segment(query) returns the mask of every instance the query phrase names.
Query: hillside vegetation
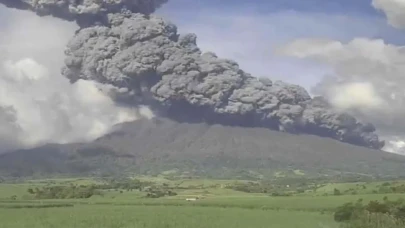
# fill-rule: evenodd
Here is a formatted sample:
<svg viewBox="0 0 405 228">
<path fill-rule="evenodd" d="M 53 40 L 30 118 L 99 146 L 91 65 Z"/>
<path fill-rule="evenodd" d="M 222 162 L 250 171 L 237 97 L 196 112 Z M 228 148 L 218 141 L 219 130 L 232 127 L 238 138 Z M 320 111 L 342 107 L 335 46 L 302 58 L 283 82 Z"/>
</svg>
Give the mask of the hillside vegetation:
<svg viewBox="0 0 405 228">
<path fill-rule="evenodd" d="M 334 176 L 340 175 L 366 178 L 381 177 L 397 178 L 405 175 L 405 156 L 396 155 L 340 142 L 335 140 L 309 135 L 298 135 L 274 131 L 262 128 L 254 128 L 236 127 L 198 123 L 180 123 L 167 119 L 158 118 L 150 120 L 142 120 L 117 126 L 115 131 L 90 143 L 59 145 L 47 145 L 32 149 L 15 151 L 0 155 L 0 172 L 3 177 L 64 176 L 68 175 L 85 176 L 109 176 L 127 174 L 161 175 L 175 177 L 199 176 L 204 177 L 247 179 L 261 179 L 265 177 L 305 177 Z"/>
</svg>

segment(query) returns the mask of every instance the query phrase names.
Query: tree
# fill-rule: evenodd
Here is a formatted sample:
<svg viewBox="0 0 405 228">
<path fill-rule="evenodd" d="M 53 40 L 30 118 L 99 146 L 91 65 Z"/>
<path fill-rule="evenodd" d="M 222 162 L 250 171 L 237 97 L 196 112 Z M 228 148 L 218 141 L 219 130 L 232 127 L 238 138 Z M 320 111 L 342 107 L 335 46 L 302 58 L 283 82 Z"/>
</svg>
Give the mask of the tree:
<svg viewBox="0 0 405 228">
<path fill-rule="evenodd" d="M 335 188 L 334 191 L 334 193 L 332 194 L 337 195 L 342 195 L 340 190 L 339 190 Z"/>
<path fill-rule="evenodd" d="M 390 207 L 389 207 L 387 202 L 383 203 L 381 203 L 377 201 L 370 201 L 368 205 L 367 205 L 365 209 L 371 213 L 380 213 L 384 214 L 390 212 Z"/>
<path fill-rule="evenodd" d="M 30 188 L 26 191 L 30 194 L 35 194 L 34 190 L 31 188 Z"/>
<path fill-rule="evenodd" d="M 358 213 L 363 210 L 362 198 L 355 203 L 347 203 L 337 208 L 334 214 L 334 220 L 338 222 L 348 221 L 352 219 L 355 215 L 357 213 Z"/>
</svg>

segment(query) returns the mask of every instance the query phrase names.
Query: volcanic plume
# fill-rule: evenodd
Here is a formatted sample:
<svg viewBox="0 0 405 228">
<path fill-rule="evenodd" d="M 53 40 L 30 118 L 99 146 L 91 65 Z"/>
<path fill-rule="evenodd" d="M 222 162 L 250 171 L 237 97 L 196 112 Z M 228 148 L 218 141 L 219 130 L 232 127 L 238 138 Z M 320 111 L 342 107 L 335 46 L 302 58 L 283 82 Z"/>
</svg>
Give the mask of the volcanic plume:
<svg viewBox="0 0 405 228">
<path fill-rule="evenodd" d="M 119 88 L 119 96 L 116 101 L 125 100 L 127 105 L 149 105 L 156 113 L 183 121 L 203 121 L 228 125 L 259 126 L 295 133 L 306 133 L 329 137 L 353 144 L 379 149 L 384 146 L 384 142 L 379 139 L 372 124 L 358 122 L 353 116 L 336 111 L 321 97 L 311 98 L 307 91 L 302 87 L 278 81 L 274 82 L 268 79 L 254 77 L 240 69 L 235 61 L 220 58 L 213 53 L 202 53 L 197 44 L 196 34 L 179 35 L 176 26 L 152 14 L 156 8 L 164 4 L 167 0 L 3 0 L 0 3 L 10 7 L 32 11 L 41 16 L 51 15 L 65 20 L 76 21 L 80 28 L 67 45 L 65 64 L 61 73 L 73 83 L 81 79 L 94 81 Z"/>
</svg>

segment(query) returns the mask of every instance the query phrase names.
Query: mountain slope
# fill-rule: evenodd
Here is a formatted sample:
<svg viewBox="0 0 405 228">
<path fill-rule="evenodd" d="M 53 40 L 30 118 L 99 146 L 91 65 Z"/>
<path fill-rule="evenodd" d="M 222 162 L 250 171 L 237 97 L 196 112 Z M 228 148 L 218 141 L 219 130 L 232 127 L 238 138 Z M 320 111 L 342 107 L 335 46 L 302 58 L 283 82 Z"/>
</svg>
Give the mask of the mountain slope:
<svg viewBox="0 0 405 228">
<path fill-rule="evenodd" d="M 405 176 L 405 156 L 387 153 L 344 143 L 328 138 L 310 135 L 295 135 L 262 128 L 256 128 L 234 127 L 201 123 L 179 123 L 172 120 L 161 118 L 150 120 L 142 120 L 117 126 L 115 131 L 90 143 L 59 145 L 48 145 L 33 149 L 16 151 L 0 155 L 0 173 L 4 175 L 21 176 L 29 176 L 35 174 L 49 175 L 62 174 L 78 175 L 124 173 L 122 172 L 157 174 L 170 170 L 176 170 L 181 173 L 186 172 L 196 175 L 219 177 L 227 177 L 236 176 L 245 172 L 268 176 L 279 170 L 299 169 L 310 175 L 322 174 L 353 173 L 377 176 Z"/>
</svg>

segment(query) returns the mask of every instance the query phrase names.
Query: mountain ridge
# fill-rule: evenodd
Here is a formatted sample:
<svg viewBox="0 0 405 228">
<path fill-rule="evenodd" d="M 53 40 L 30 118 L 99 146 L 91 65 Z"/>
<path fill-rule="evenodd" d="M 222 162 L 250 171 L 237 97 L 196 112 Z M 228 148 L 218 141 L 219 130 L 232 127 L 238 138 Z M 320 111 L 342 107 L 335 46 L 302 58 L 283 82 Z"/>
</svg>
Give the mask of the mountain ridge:
<svg viewBox="0 0 405 228">
<path fill-rule="evenodd" d="M 119 125 L 113 132 L 88 143 L 78 143 L 61 145 L 57 144 L 51 144 L 31 149 L 15 151 L 0 155 L 0 174 L 8 176 L 17 176 L 24 177 L 36 175 L 110 175 L 122 173 L 129 173 L 157 175 L 169 170 L 176 170 L 180 173 L 190 173 L 197 176 L 224 177 L 233 177 L 242 172 L 252 172 L 268 177 L 281 170 L 299 169 L 312 176 L 323 175 L 339 175 L 343 173 L 351 173 L 360 175 L 381 176 L 405 176 L 405 156 L 380 151 L 337 141 L 329 138 L 312 135 L 305 135 L 285 133 L 264 128 L 252 128 L 202 123 L 181 123 L 165 118 L 154 118 L 150 120 L 145 119 Z"/>
</svg>

